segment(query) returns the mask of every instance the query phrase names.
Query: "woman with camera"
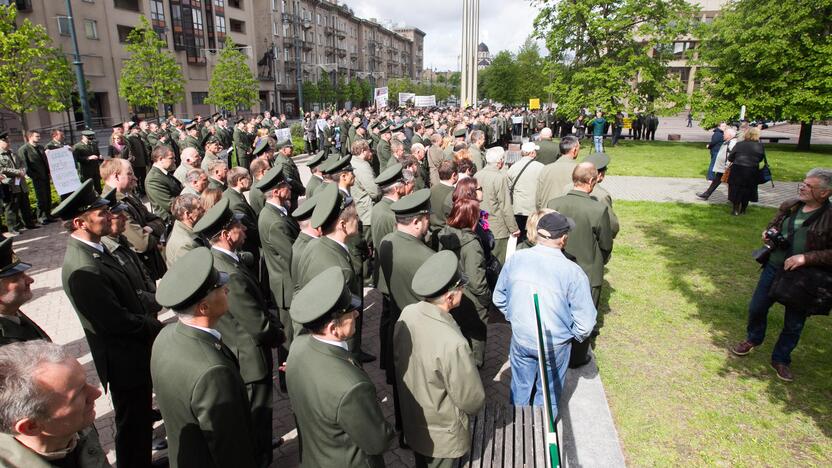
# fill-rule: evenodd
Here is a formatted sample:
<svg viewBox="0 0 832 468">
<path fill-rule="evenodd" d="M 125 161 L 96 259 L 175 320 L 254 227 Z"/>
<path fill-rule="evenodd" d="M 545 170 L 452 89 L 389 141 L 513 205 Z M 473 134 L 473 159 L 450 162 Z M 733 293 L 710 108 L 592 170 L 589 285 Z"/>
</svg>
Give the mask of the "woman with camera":
<svg viewBox="0 0 832 468">
<path fill-rule="evenodd" d="M 731 165 L 728 179 L 729 189 L 728 199 L 734 204 L 732 214 L 736 216 L 744 214 L 749 203 L 758 201 L 759 164 L 765 159 L 765 151 L 763 145 L 760 141 L 760 127 L 751 127 L 747 131 L 743 140 L 738 142 L 730 153 L 727 158 Z"/>
<path fill-rule="evenodd" d="M 791 362 L 790 354 L 796 347 L 808 315 L 829 315 L 832 299 L 828 285 L 832 279 L 832 214 L 829 199 L 832 194 L 832 169 L 815 168 L 809 171 L 799 187 L 798 198 L 786 201 L 780 207 L 776 215 L 763 233 L 763 240 L 767 247 L 762 254 L 755 257 L 764 266 L 750 303 L 746 339 L 732 347 L 731 351 L 738 356 L 745 356 L 762 343 L 765 337 L 769 309 L 776 301 L 785 304 L 784 326 L 772 352 L 771 363 L 779 378 L 785 381 L 793 381 L 793 375 L 789 367 Z"/>
</svg>

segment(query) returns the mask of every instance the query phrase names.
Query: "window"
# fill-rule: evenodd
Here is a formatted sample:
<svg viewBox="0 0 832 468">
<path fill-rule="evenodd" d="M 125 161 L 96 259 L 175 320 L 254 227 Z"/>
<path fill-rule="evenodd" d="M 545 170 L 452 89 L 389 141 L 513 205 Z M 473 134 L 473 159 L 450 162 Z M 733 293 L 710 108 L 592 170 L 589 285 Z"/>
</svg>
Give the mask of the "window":
<svg viewBox="0 0 832 468">
<path fill-rule="evenodd" d="M 225 4 L 225 0 L 214 0 L 214 4 L 215 6 L 220 8 L 224 8 Z"/>
<path fill-rule="evenodd" d="M 207 98 L 208 94 L 207 92 L 192 92 L 192 104 L 195 105 L 204 105 L 205 103 L 205 99 Z"/>
<path fill-rule="evenodd" d="M 126 43 L 128 37 L 130 33 L 133 29 L 132 27 L 123 25 L 117 25 L 117 31 L 120 43 Z"/>
<path fill-rule="evenodd" d="M 86 36 L 87 39 L 98 39 L 97 24 L 96 20 L 84 19 L 84 24 Z"/>
<path fill-rule="evenodd" d="M 199 31 L 203 30 L 203 19 L 201 10 L 197 9 L 193 9 L 192 12 L 193 28 L 195 31 Z"/>
<path fill-rule="evenodd" d="M 82 0 L 83 2 L 88 3 L 94 3 L 95 0 Z"/>
<path fill-rule="evenodd" d="M 243 1 L 241 0 L 228 0 L 229 7 L 230 6 L 236 8 L 241 9 L 243 8 L 242 3 L 243 5 Z"/>
<path fill-rule="evenodd" d="M 128 10 L 139 12 L 141 11 L 141 6 L 139 0 L 114 0 L 114 4 L 115 8 L 125 9 Z"/>
<path fill-rule="evenodd" d="M 316 17 L 317 25 L 321 25 L 321 16 L 318 12 L 316 15 Z"/>
<path fill-rule="evenodd" d="M 151 21 L 165 22 L 164 8 L 163 4 L 161 0 L 151 0 L 150 4 L 151 10 Z"/>
<path fill-rule="evenodd" d="M 283 35 L 284 37 L 288 37 L 289 35 L 289 26 L 287 23 L 283 23 Z"/>
<path fill-rule="evenodd" d="M 230 29 L 232 32 L 243 33 L 245 32 L 245 23 L 241 21 L 233 19 L 229 19 L 229 25 Z"/>
<path fill-rule="evenodd" d="M 284 59 L 285 61 L 289 61 L 290 59 L 290 49 L 287 47 L 285 47 L 284 50 Z"/>
<path fill-rule="evenodd" d="M 215 23 L 216 31 L 219 34 L 225 34 L 226 32 L 226 26 L 225 17 L 217 14 Z"/>
<path fill-rule="evenodd" d="M 70 18 L 66 16 L 58 16 L 57 18 L 59 35 L 64 36 L 71 36 L 70 30 L 71 30 Z"/>
<path fill-rule="evenodd" d="M 276 36 L 280 35 L 279 34 L 279 29 L 278 24 L 276 21 L 272 21 L 272 34 Z"/>
</svg>

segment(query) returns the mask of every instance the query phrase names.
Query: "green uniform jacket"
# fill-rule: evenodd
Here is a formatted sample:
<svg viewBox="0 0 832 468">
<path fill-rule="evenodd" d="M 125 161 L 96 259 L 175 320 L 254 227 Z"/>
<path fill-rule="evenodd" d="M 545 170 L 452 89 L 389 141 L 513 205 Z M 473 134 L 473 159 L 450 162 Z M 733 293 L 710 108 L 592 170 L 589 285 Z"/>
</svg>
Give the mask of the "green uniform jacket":
<svg viewBox="0 0 832 468">
<path fill-rule="evenodd" d="M 288 309 L 291 305 L 294 287 L 291 268 L 293 260 L 293 245 L 299 234 L 299 226 L 293 218 L 282 212 L 274 205 L 267 202 L 259 217 L 258 224 L 260 229 L 263 255 L 268 271 L 269 284 L 276 304 L 280 309 Z"/>
<path fill-rule="evenodd" d="M 110 382 L 121 388 L 130 388 L 150 384 L 149 368 L 151 343 L 163 326 L 154 315 L 147 314 L 142 303 L 123 268 L 111 254 L 103 253 L 71 236 L 68 240 L 62 272 L 62 286 L 81 321 L 100 380 L 105 389 Z"/>
<path fill-rule="evenodd" d="M 477 170 L 478 171 L 482 169 L 485 165 L 485 159 L 481 149 L 475 145 L 471 145 L 468 149 L 472 160 Z"/>
<path fill-rule="evenodd" d="M 132 163 L 133 167 L 146 167 L 151 165 L 150 156 L 147 152 L 147 148 L 139 135 L 128 134 L 130 135 L 125 136 L 126 144 L 128 151 L 128 160 Z M 98 154 L 97 147 L 95 151 L 90 154 Z M 90 161 L 91 164 L 96 161 Z"/>
<path fill-rule="evenodd" d="M 305 195 L 305 191 L 298 168 L 293 160 L 282 155 L 278 155 L 275 157 L 274 166 L 282 165 L 282 172 L 284 177 L 291 179 L 290 185 L 292 193 L 293 207 L 297 205 L 297 201 L 298 197 Z"/>
<path fill-rule="evenodd" d="M 7 185 L 11 193 L 28 192 L 27 184 L 24 177 L 25 171 L 25 164 L 19 157 L 10 151 L 0 152 L 0 174 L 2 174 L 2 179 L 0 179 L 4 185 Z M 15 184 L 15 178 L 22 178 L 19 184 Z"/>
<path fill-rule="evenodd" d="M 383 238 L 379 247 L 380 280 L 386 284 L 395 310 L 400 311 L 409 305 L 418 302 L 422 299 L 414 293 L 411 286 L 412 279 L 418 269 L 434 252 L 421 240 L 409 234 L 396 230 Z"/>
<path fill-rule="evenodd" d="M 101 160 L 88 160 L 87 157 L 95 155 L 100 155 L 100 151 L 95 143 L 86 144 L 79 142 L 74 145 L 72 149 L 73 156 L 78 164 L 82 181 L 90 178 L 94 179 L 100 177 L 99 167 Z M 130 140 L 126 140 L 129 146 Z M 136 163 L 131 161 L 135 167 Z"/>
<path fill-rule="evenodd" d="M 340 149 L 340 153 L 342 157 L 350 153 L 349 148 L 349 131 L 350 125 L 347 121 L 342 121 L 339 125 L 339 137 L 341 145 Z"/>
<path fill-rule="evenodd" d="M 547 203 L 554 198 L 564 195 L 568 191 L 564 188 L 572 183 L 572 173 L 576 165 L 578 164 L 576 160 L 568 157 L 561 157 L 554 163 L 548 164 L 538 173 L 537 193 L 535 199 L 535 204 L 537 209 L 547 206 Z"/>
<path fill-rule="evenodd" d="M 374 205 L 371 214 L 371 233 L 374 250 L 378 252 L 381 241 L 386 235 L 396 231 L 396 222 L 395 215 L 390 207 L 395 201 L 387 197 L 382 197 L 380 201 Z"/>
<path fill-rule="evenodd" d="M 431 186 L 430 191 L 430 204 L 431 208 L 430 221 L 430 230 L 432 233 L 439 230 L 446 225 L 448 215 L 451 210 L 446 210 L 445 201 L 455 190 L 455 186 L 450 186 L 440 182 Z"/>
<path fill-rule="evenodd" d="M 350 189 L 350 194 L 354 200 L 359 217 L 365 228 L 371 225 L 371 213 L 374 203 L 380 198 L 381 193 L 378 187 L 374 180 L 373 170 L 369 163 L 362 158 L 352 157 L 351 162 L 355 178 L 354 184 Z"/>
<path fill-rule="evenodd" d="M 166 327 L 160 334 L 153 347 L 151 370 L 156 398 L 164 419 L 169 445 L 169 459 L 172 468 L 256 467 L 248 397 L 232 352 L 210 333 L 177 322 Z"/>
<path fill-rule="evenodd" d="M 12 343 L 34 340 L 41 340 L 52 341 L 49 337 L 41 328 L 25 315 L 18 310 L 18 316 L 20 320 L 20 325 L 6 318 L 0 317 L 0 346 Z"/>
<path fill-rule="evenodd" d="M 134 250 L 129 245 L 127 239 L 123 236 L 116 237 L 106 236 L 100 240 L 105 247 L 119 263 L 126 272 L 126 276 L 139 298 L 147 314 L 155 316 L 161 310 L 161 306 L 157 303 L 155 298 L 156 286 L 155 282 L 152 278 Z"/>
<path fill-rule="evenodd" d="M 227 186 L 225 182 L 216 179 L 209 175 L 208 180 L 208 186 L 207 188 L 215 189 L 219 189 L 224 192 L 227 188 Z"/>
<path fill-rule="evenodd" d="M 615 238 L 620 230 L 620 224 L 617 215 L 614 213 L 612 203 L 612 198 L 608 191 L 599 184 L 596 184 L 593 189 L 592 193 L 590 194 L 591 198 L 600 202 L 607 206 L 610 220 L 610 225 L 612 232 L 612 237 Z"/>
<path fill-rule="evenodd" d="M 297 285 L 299 277 L 299 263 L 309 242 L 316 238 L 302 231 L 300 232 L 292 245 L 292 253 L 290 269 L 293 282 L 293 290 L 298 290 Z"/>
<path fill-rule="evenodd" d="M 248 268 L 225 253 L 212 248 L 211 252 L 214 258 L 214 265 L 217 270 L 229 274 L 228 291 L 229 311 L 219 319 L 216 328 L 223 335 L 223 340 L 235 354 L 240 364 L 240 373 L 245 383 L 253 383 L 271 376 L 272 370 L 268 367 L 271 360 L 271 348 L 278 346 L 280 339 L 280 330 L 277 321 L 268 310 L 256 277 Z"/>
<path fill-rule="evenodd" d="M 494 235 L 495 239 L 502 239 L 507 238 L 518 229 L 514 215 L 514 210 L 508 193 L 508 179 L 505 173 L 499 170 L 493 165 L 487 165 L 482 171 L 478 171 L 475 175 L 483 189 L 483 199 L 481 203 L 481 208 L 489 213 L 489 222 L 490 228 Z"/>
<path fill-rule="evenodd" d="M 388 166 L 392 155 L 391 150 L 390 143 L 382 139 L 379 139 L 378 146 L 376 151 L 379 162 L 379 166 L 382 170 Z"/>
<path fill-rule="evenodd" d="M 166 223 L 174 221 L 170 211 L 172 201 L 182 192 L 182 185 L 173 175 L 170 171 L 166 173 L 156 166 L 152 166 L 148 171 L 145 180 L 145 190 L 151 205 L 153 212 Z"/>
<path fill-rule="evenodd" d="M 559 159 L 560 153 L 558 144 L 551 140 L 541 140 L 536 143 L 540 148 L 537 152 L 535 160 L 544 164 L 550 164 Z"/>
<path fill-rule="evenodd" d="M 469 278 L 464 290 L 464 295 L 460 306 L 452 312 L 467 338 L 468 334 L 469 319 L 479 319 L 484 325 L 488 317 L 488 309 L 491 304 L 492 292 L 489 287 L 485 276 L 486 268 L 485 255 L 481 244 L 476 234 L 470 229 L 460 229 L 450 226 L 446 226 L 438 233 L 440 250 L 451 250 L 458 256 L 460 269 Z M 472 330 L 476 334 L 475 338 L 485 340 L 486 329 L 482 329 Z"/>
<path fill-rule="evenodd" d="M 431 145 L 427 152 L 427 156 L 429 171 L 430 186 L 432 187 L 440 183 L 439 181 L 438 168 L 439 164 L 446 159 L 445 153 L 443 151 L 440 146 Z"/>
<path fill-rule="evenodd" d="M 249 204 L 253 210 L 256 215 L 259 216 L 265 204 L 265 196 L 263 192 L 259 189 L 253 186 L 252 186 L 249 192 Z"/>
<path fill-rule="evenodd" d="M 328 268 L 335 266 L 340 267 L 344 275 L 346 283 L 351 293 L 362 296 L 362 287 L 358 277 L 355 273 L 348 250 L 328 237 L 322 236 L 309 242 L 303 253 L 298 265 L 298 271 L 299 275 L 295 289 L 297 291 L 302 288 L 313 278 Z"/>
<path fill-rule="evenodd" d="M 457 458 L 467 453 L 470 447 L 469 415 L 474 415 L 481 409 L 485 398 L 483 386 L 468 344 L 451 315 L 428 302 L 420 302 L 409 306 L 403 311 L 395 326 L 393 342 L 396 374 L 405 440 L 416 453 L 437 458 Z"/>
<path fill-rule="evenodd" d="M 422 144 L 424 147 L 424 141 L 422 137 L 417 133 L 414 132 L 414 133 L 411 139 L 411 146 L 418 143 L 418 144 Z"/>
<path fill-rule="evenodd" d="M 27 172 L 27 176 L 34 180 L 38 180 L 49 181 L 49 169 L 44 149 L 41 145 L 34 146 L 28 143 L 26 143 L 18 149 L 18 155 L 21 160 L 25 162 Z"/>
<path fill-rule="evenodd" d="M 259 252 L 261 241 L 258 226 L 258 215 L 245 199 L 244 195 L 232 188 L 227 188 L 223 193 L 223 198 L 229 199 L 229 209 L 234 213 L 243 215 L 241 222 L 246 227 L 246 238 L 242 249 L 253 254 L 256 261 L 255 263 L 259 262 Z"/>
<path fill-rule="evenodd" d="M 311 467 L 385 467 L 382 455 L 390 446 L 395 437 L 394 428 L 386 421 L 378 403 L 375 386 L 365 372 L 354 363 L 346 349 L 319 341 L 310 334 L 298 336 L 293 344 L 287 360 L 286 381 L 301 443 L 300 466 Z"/>
<path fill-rule="evenodd" d="M 183 256 L 188 252 L 201 245 L 197 243 L 197 236 L 190 227 L 177 220 L 174 222 L 172 230 L 165 247 L 167 269 L 170 269 L 177 259 Z"/>
<path fill-rule="evenodd" d="M 576 227 L 570 231 L 566 248 L 566 252 L 576 257 L 577 262 L 588 276 L 592 287 L 602 286 L 604 265 L 609 259 L 613 245 L 613 240 L 608 211 L 606 205 L 591 198 L 589 194 L 576 190 L 571 190 L 565 195 L 552 200 L 545 206 L 575 220 Z"/>
<path fill-rule="evenodd" d="M 200 157 L 204 157 L 204 150 L 198 139 L 189 135 L 188 135 L 182 140 L 181 147 L 181 151 L 189 147 L 192 147 L 196 149 L 200 155 Z"/>
<path fill-rule="evenodd" d="M 306 186 L 305 190 L 307 199 L 313 197 L 316 190 L 322 185 L 323 181 L 318 175 L 312 174 L 309 179 Z"/>
<path fill-rule="evenodd" d="M 148 132 L 146 138 L 149 145 L 150 145 L 151 151 L 161 145 L 166 145 L 170 142 L 168 136 L 165 132 L 159 131 L 154 132 Z M 165 138 L 165 141 L 162 141 L 162 138 Z"/>
<path fill-rule="evenodd" d="M 127 216 L 127 223 L 124 235 L 127 239 L 134 250 L 140 253 L 144 253 L 158 248 L 158 243 L 160 238 L 164 232 L 164 222 L 156 215 L 150 212 L 143 203 L 133 196 L 124 193 L 116 192 L 116 199 L 126 204 L 128 208 L 125 212 Z M 105 184 L 102 193 L 106 193 L 112 188 Z M 144 226 L 149 226 L 154 230 L 149 233 L 144 230 Z"/>
<path fill-rule="evenodd" d="M 52 463 L 18 442 L 11 434 L 0 433 L 0 466 L 6 467 L 47 468 L 61 466 Z M 79 437 L 76 447 L 71 454 L 77 454 L 77 468 L 103 468 L 111 466 L 108 461 L 99 441 L 97 431 L 92 426 L 79 432 Z M 64 459 L 54 461 L 61 463 Z"/>
</svg>

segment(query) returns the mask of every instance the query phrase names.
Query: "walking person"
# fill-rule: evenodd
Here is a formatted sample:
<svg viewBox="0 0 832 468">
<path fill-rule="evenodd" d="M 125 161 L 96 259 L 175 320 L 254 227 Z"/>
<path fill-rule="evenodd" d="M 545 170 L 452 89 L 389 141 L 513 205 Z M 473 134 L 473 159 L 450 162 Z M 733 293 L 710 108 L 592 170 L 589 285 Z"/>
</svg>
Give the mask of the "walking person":
<svg viewBox="0 0 832 468">
<path fill-rule="evenodd" d="M 737 216 L 744 214 L 749 203 L 758 201 L 759 164 L 765 159 L 765 150 L 763 145 L 760 141 L 760 127 L 750 127 L 745 134 L 744 140 L 737 143 L 727 157 L 728 161 L 732 163 L 729 175 L 729 193 L 728 197 L 732 204 L 732 215 Z"/>
<path fill-rule="evenodd" d="M 736 134 L 736 130 L 732 127 L 727 127 L 722 134 L 723 140 L 722 144 L 718 147 L 717 155 L 712 166 L 713 174 L 709 188 L 704 192 L 695 194 L 697 197 L 706 201 L 721 183 L 724 174 L 727 170 L 729 165 L 727 157 L 737 143 Z"/>
</svg>

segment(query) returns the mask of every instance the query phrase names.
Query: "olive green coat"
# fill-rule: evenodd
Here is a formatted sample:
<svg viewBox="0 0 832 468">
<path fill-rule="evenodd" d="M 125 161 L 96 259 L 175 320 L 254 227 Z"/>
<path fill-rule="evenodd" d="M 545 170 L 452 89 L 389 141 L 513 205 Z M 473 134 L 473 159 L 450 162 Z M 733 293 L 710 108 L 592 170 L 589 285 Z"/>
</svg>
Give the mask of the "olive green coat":
<svg viewBox="0 0 832 468">
<path fill-rule="evenodd" d="M 421 240 L 409 234 L 396 230 L 383 238 L 379 248 L 378 257 L 381 279 L 387 286 L 394 309 L 399 312 L 409 305 L 422 300 L 412 290 L 411 282 L 417 270 L 434 252 Z"/>
<path fill-rule="evenodd" d="M 430 220 L 430 228 L 431 232 L 437 231 L 446 225 L 447 217 L 450 212 L 445 206 L 445 201 L 454 191 L 455 187 L 440 182 L 430 187 L 430 205 L 431 209 Z"/>
<path fill-rule="evenodd" d="M 303 467 L 384 467 L 383 454 L 390 446 L 395 437 L 394 428 L 385 419 L 378 402 L 375 386 L 365 372 L 352 361 L 349 351 L 338 346 L 322 342 L 308 334 L 298 336 L 292 346 L 287 361 L 286 381 L 301 444 L 300 462 Z"/>
<path fill-rule="evenodd" d="M 234 213 L 242 215 L 241 223 L 246 227 L 246 238 L 242 250 L 252 253 L 256 264 L 259 263 L 259 252 L 261 243 L 258 225 L 258 215 L 249 204 L 243 194 L 229 187 L 223 193 L 222 197 L 229 200 L 229 209 Z"/>
<path fill-rule="evenodd" d="M 614 213 L 612 203 L 612 198 L 608 191 L 599 184 L 596 184 L 593 189 L 592 193 L 590 194 L 591 198 L 600 202 L 607 206 L 610 220 L 610 224 L 612 232 L 612 237 L 615 238 L 620 230 L 620 224 L 617 215 Z"/>
<path fill-rule="evenodd" d="M 165 247 L 166 257 L 166 264 L 169 269 L 181 257 L 191 250 L 202 245 L 197 242 L 198 235 L 191 228 L 177 220 L 174 222 L 172 230 Z"/>
<path fill-rule="evenodd" d="M 427 456 L 439 458 L 458 458 L 468 452 L 470 447 L 469 415 L 475 415 L 482 407 L 485 397 L 482 383 L 468 344 L 451 315 L 428 302 L 420 302 L 406 307 L 395 325 L 394 338 L 394 351 L 396 374 L 405 441 L 414 451 Z"/>
<path fill-rule="evenodd" d="M 105 247 L 116 259 L 125 271 L 127 277 L 137 294 L 147 314 L 155 316 L 161 310 L 161 306 L 157 303 L 155 298 L 156 286 L 155 280 L 151 278 L 150 274 L 136 253 L 130 246 L 126 238 L 122 235 L 117 237 L 107 236 L 100 240 Z"/>
<path fill-rule="evenodd" d="M 284 177 L 291 179 L 290 185 L 292 193 L 292 207 L 296 207 L 298 198 L 305 195 L 305 191 L 298 168 L 293 160 L 282 155 L 276 155 L 273 167 L 282 166 L 282 173 Z"/>
<path fill-rule="evenodd" d="M 48 335 L 34 322 L 21 312 L 19 312 L 20 323 L 18 324 L 11 320 L 4 318 L 0 318 L 0 346 L 12 343 L 34 340 L 42 340 L 51 341 Z"/>
<path fill-rule="evenodd" d="M 258 223 L 261 234 L 261 239 L 264 259 L 268 270 L 268 276 L 271 290 L 277 307 L 285 310 L 290 307 L 293 295 L 294 283 L 291 273 L 291 267 L 293 260 L 293 254 L 292 247 L 299 234 L 299 227 L 297 223 L 292 217 L 285 214 L 272 204 L 267 202 L 259 217 Z"/>
<path fill-rule="evenodd" d="M 518 230 L 508 189 L 508 179 L 505 173 L 501 171 L 494 165 L 487 165 L 483 170 L 476 173 L 475 177 L 483 189 L 483 199 L 481 203 L 481 209 L 489 213 L 489 226 L 494 235 L 495 239 L 505 239 Z"/>
<path fill-rule="evenodd" d="M 547 206 L 548 202 L 554 198 L 564 195 L 567 191 L 565 188 L 572 183 L 572 173 L 576 165 L 578 164 L 576 160 L 568 157 L 561 157 L 552 164 L 547 164 L 539 171 L 538 178 L 537 189 L 535 199 L 535 205 L 537 209 Z"/>
<path fill-rule="evenodd" d="M 100 155 L 100 151 L 96 143 L 92 142 L 86 144 L 78 141 L 72 148 L 73 156 L 77 163 L 82 182 L 88 179 L 96 179 L 100 178 L 99 167 L 101 160 L 91 160 L 87 159 L 89 156 Z M 136 163 L 131 161 L 135 167 Z M 127 141 L 129 147 L 130 140 Z"/>
<path fill-rule="evenodd" d="M 187 135 L 182 141 L 180 146 L 182 151 L 183 150 L 189 147 L 192 147 L 196 149 L 200 155 L 200 157 L 203 157 L 205 153 L 202 146 L 197 138 L 189 135 Z"/>
<path fill-rule="evenodd" d="M 47 468 L 59 466 L 52 463 L 18 442 L 11 434 L 0 433 L 0 466 L 6 467 Z M 79 432 L 79 438 L 74 453 L 78 453 L 78 468 L 103 468 L 111 466 L 108 461 L 106 455 L 101 446 L 96 429 L 92 426 Z"/>
<path fill-rule="evenodd" d="M 172 201 L 182 192 L 182 185 L 173 175 L 170 170 L 166 173 L 156 166 L 152 166 L 148 171 L 145 180 L 145 190 L 151 205 L 153 212 L 166 223 L 174 221 L 170 211 Z"/>
<path fill-rule="evenodd" d="M 537 144 L 540 148 L 537 152 L 535 160 L 545 165 L 553 163 L 560 157 L 559 145 L 552 140 L 538 140 Z"/>
<path fill-rule="evenodd" d="M 377 147 L 376 152 L 379 163 L 379 167 L 383 169 L 387 167 L 392 156 L 390 143 L 385 140 L 380 138 Z"/>
<path fill-rule="evenodd" d="M 310 198 L 314 195 L 316 190 L 322 185 L 323 181 L 319 176 L 312 174 L 309 179 L 306 186 L 306 198 Z"/>
<path fill-rule="evenodd" d="M 249 204 L 258 218 L 265 204 L 265 194 L 259 189 L 253 186 L 252 186 L 249 192 Z"/>
<path fill-rule="evenodd" d="M 169 446 L 169 460 L 173 468 L 196 467 L 256 467 L 248 397 L 232 352 L 210 333 L 177 322 L 166 327 L 160 334 L 153 347 L 151 370 L 157 401 L 164 420 Z"/>
<path fill-rule="evenodd" d="M 381 192 L 374 180 L 373 170 L 369 163 L 362 158 L 352 156 L 351 161 L 355 178 L 354 185 L 350 188 L 350 193 L 355 203 L 359 218 L 364 225 L 365 230 L 371 223 L 371 212 L 373 205 L 381 196 Z"/>
<path fill-rule="evenodd" d="M 603 271 L 612 251 L 613 239 L 607 205 L 592 199 L 588 193 L 576 190 L 571 190 L 565 195 L 552 200 L 545 206 L 575 220 L 576 227 L 569 232 L 565 251 L 576 258 L 577 262 L 588 276 L 592 287 L 601 286 L 603 281 Z"/>
</svg>

